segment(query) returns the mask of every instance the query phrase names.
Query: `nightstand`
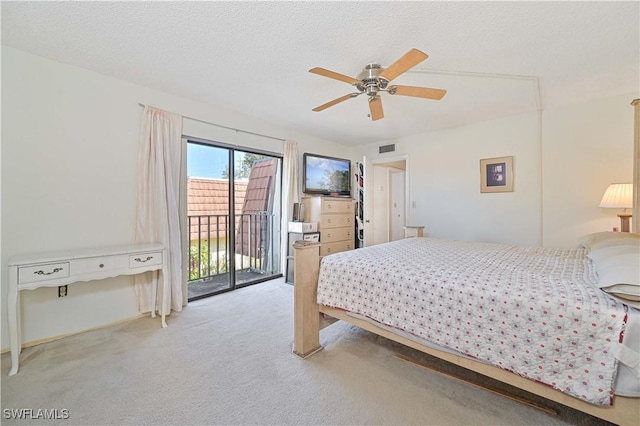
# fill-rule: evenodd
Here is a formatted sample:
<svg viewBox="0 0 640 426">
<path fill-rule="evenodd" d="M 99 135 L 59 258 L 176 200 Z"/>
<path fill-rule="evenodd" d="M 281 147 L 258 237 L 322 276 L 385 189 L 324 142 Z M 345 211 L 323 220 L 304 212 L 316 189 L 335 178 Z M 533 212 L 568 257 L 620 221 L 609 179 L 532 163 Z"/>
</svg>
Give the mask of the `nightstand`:
<svg viewBox="0 0 640 426">
<path fill-rule="evenodd" d="M 404 226 L 405 235 L 405 238 L 419 237 L 423 237 L 424 235 L 424 226 Z"/>
</svg>

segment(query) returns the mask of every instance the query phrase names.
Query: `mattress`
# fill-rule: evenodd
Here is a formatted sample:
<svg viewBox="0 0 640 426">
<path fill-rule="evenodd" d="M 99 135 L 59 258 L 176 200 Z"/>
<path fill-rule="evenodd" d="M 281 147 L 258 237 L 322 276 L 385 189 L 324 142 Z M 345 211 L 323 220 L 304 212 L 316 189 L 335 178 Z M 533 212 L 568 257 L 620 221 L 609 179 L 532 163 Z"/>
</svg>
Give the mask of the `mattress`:
<svg viewBox="0 0 640 426">
<path fill-rule="evenodd" d="M 616 388 L 624 388 L 616 393 L 629 396 L 638 395 L 637 364 L 634 369 L 634 355 L 638 350 L 628 346 L 637 330 L 638 312 L 615 300 L 598 288 L 595 268 L 583 249 L 552 249 L 422 238 L 412 238 L 323 257 L 318 284 L 318 303 L 346 310 L 413 337 L 546 384 L 571 395 L 597 405 L 610 405 Z M 629 367 L 620 363 L 619 359 L 625 359 Z"/>
</svg>

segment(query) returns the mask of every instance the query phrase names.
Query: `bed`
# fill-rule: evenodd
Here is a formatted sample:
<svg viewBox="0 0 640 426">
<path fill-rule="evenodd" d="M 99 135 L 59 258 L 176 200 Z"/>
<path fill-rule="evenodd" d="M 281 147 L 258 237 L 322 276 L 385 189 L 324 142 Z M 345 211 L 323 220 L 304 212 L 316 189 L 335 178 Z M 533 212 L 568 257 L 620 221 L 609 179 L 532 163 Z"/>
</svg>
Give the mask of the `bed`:
<svg viewBox="0 0 640 426">
<path fill-rule="evenodd" d="M 295 320 L 294 353 L 305 359 L 320 350 L 319 330 L 337 320 L 343 320 L 390 339 L 533 393 L 617 424 L 638 424 L 640 415 L 640 358 L 640 319 L 638 286 L 640 238 L 639 234 L 597 233 L 580 238 L 580 248 L 570 249 L 539 248 L 424 238 L 412 238 L 327 256 L 320 261 L 319 244 L 299 242 L 295 250 Z"/>
</svg>

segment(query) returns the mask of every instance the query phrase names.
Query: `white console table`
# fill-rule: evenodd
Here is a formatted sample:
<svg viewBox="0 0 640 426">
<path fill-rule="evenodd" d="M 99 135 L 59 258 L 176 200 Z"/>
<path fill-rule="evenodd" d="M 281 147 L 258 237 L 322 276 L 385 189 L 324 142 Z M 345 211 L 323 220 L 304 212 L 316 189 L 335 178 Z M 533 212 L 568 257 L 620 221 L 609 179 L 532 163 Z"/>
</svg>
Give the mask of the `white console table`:
<svg viewBox="0 0 640 426">
<path fill-rule="evenodd" d="M 160 243 L 139 245 L 101 248 L 17 256 L 9 259 L 8 320 L 11 348 L 12 365 L 9 376 L 16 374 L 19 366 L 19 358 L 22 348 L 20 301 L 20 290 L 32 290 L 42 287 L 57 287 L 77 282 L 97 280 L 125 275 L 133 275 L 151 271 L 158 271 L 165 268 L 167 260 L 166 250 Z M 157 285 L 153 285 L 152 300 L 156 301 Z M 162 326 L 166 328 L 165 313 L 161 312 Z M 164 300 L 166 286 L 162 286 L 162 297 Z M 155 305 L 150 315 L 155 318 Z"/>
</svg>

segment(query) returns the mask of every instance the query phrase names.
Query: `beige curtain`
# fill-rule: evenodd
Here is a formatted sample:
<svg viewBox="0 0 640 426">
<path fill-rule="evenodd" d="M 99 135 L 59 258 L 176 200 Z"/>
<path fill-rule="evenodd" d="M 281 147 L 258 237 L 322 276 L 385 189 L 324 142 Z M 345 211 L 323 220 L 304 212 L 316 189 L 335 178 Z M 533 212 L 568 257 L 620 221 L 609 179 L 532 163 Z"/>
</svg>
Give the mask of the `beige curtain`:
<svg viewBox="0 0 640 426">
<path fill-rule="evenodd" d="M 633 210 L 632 227 L 631 232 L 640 233 L 640 99 L 635 99 L 631 104 L 634 108 L 634 147 L 633 170 Z"/>
<path fill-rule="evenodd" d="M 299 159 L 297 142 L 293 141 L 284 141 L 283 176 L 282 183 L 283 204 L 281 222 L 281 271 L 286 277 L 286 260 L 288 252 L 288 222 L 293 220 L 293 204 L 299 202 Z"/>
<path fill-rule="evenodd" d="M 157 300 L 152 300 L 152 288 L 155 278 L 155 273 L 140 274 L 135 277 L 135 286 L 139 311 L 143 313 L 157 309 L 161 315 L 168 315 L 172 310 L 181 311 L 183 302 L 182 289 L 182 253 L 179 216 L 179 194 L 182 157 L 181 139 L 182 129 L 182 117 L 159 109 L 145 106 L 143 113 L 139 137 L 137 174 L 138 185 L 137 196 L 136 223 L 134 238 L 134 243 L 161 243 L 165 246 L 168 256 L 166 268 L 159 275 Z"/>
</svg>

